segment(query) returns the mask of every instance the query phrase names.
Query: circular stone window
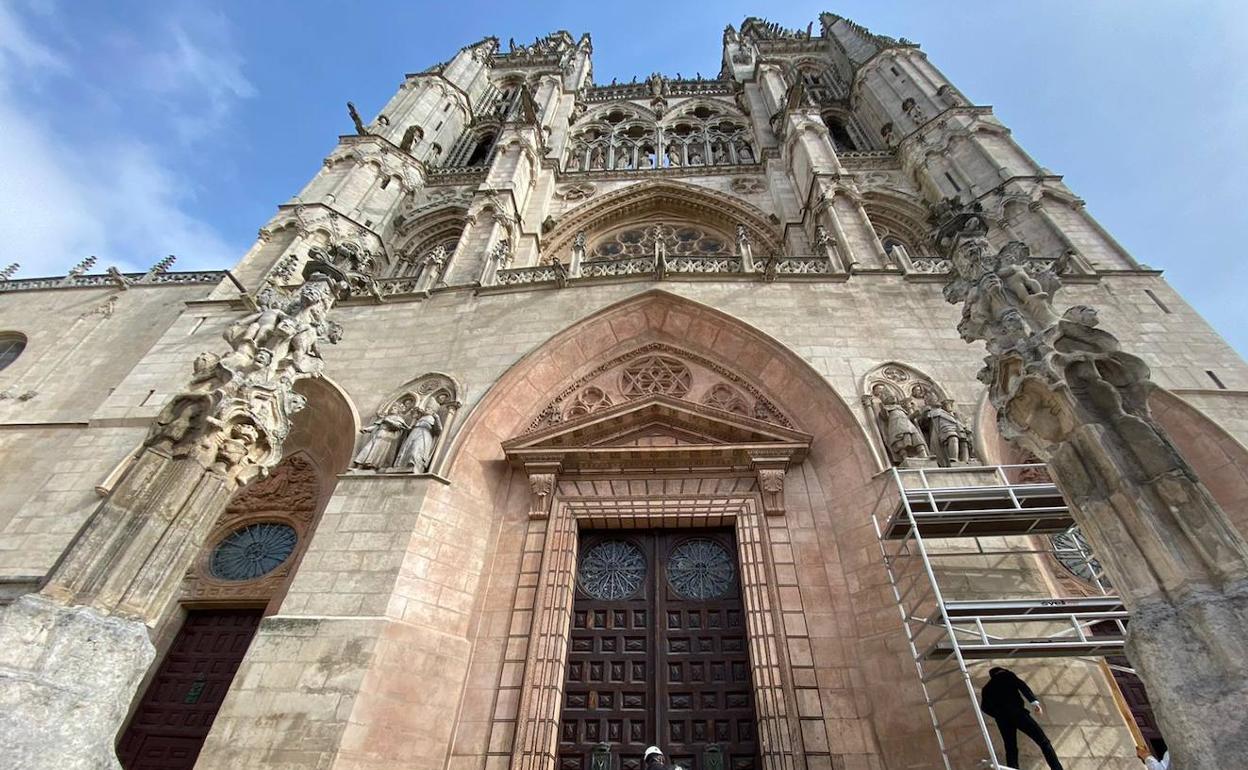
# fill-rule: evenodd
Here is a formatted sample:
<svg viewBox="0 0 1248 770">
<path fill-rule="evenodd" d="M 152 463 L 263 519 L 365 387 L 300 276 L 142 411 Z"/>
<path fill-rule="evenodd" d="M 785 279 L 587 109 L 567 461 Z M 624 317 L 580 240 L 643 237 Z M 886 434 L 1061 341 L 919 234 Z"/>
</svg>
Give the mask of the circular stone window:
<svg viewBox="0 0 1248 770">
<path fill-rule="evenodd" d="M 1053 551 L 1059 562 L 1068 572 L 1084 581 L 1093 582 L 1098 579 L 1105 588 L 1112 588 L 1109 578 L 1105 575 L 1098 559 L 1094 556 L 1090 545 L 1082 533 L 1077 528 L 1062 533 L 1050 536 Z"/>
<path fill-rule="evenodd" d="M 646 571 L 645 557 L 639 548 L 631 542 L 620 540 L 607 540 L 594 545 L 582 556 L 578 570 L 578 581 L 582 590 L 591 597 L 604 600 L 620 600 L 634 596 L 642 585 Z"/>
<path fill-rule="evenodd" d="M 670 554 L 667 569 L 667 580 L 672 589 L 682 598 L 698 600 L 720 599 L 728 595 L 734 583 L 735 573 L 731 554 L 724 546 L 710 539 L 698 538 L 684 541 L 675 547 Z"/>
<path fill-rule="evenodd" d="M 275 570 L 289 558 L 294 550 L 298 539 L 296 531 L 285 523 L 265 522 L 250 525 L 234 531 L 218 543 L 211 556 L 210 571 L 213 576 L 221 580 L 244 581 L 259 578 Z"/>
</svg>

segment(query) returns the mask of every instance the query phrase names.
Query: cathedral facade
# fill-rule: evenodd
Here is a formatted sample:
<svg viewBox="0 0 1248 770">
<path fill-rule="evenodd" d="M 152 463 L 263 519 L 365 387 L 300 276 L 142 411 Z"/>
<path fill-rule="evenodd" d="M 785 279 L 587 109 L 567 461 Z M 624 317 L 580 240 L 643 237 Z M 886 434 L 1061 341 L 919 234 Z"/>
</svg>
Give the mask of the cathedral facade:
<svg viewBox="0 0 1248 770">
<path fill-rule="evenodd" d="M 1133 768 L 1164 740 L 1122 649 L 1126 613 L 1042 465 L 1000 438 L 979 372 L 984 351 L 961 338 L 959 309 L 945 298 L 958 275 L 937 225 L 951 201 L 973 209 L 994 252 L 1009 255 L 1001 277 L 1047 293 L 1060 275 L 1065 304 L 1091 307 L 1153 371 L 1152 411 L 1241 532 L 1248 530 L 1248 366 L 1159 275 L 1127 254 L 1055 173 L 1033 161 L 994 114 L 951 85 L 919 48 L 828 13 L 802 31 L 751 18 L 725 30 L 719 76 L 594 83 L 591 38 L 560 31 L 525 45 L 488 38 L 405 80 L 380 113 L 340 138 L 306 187 L 262 227 L 256 243 L 229 272 L 93 273 L 86 263 L 62 278 L 0 281 L 0 558 L 2 729 L 64 748 L 54 766 L 28 752 L 26 766 L 134 768 L 384 768 L 634 770 L 652 743 L 689 770 L 967 768 L 1006 761 L 1001 739 L 973 702 L 992 665 L 1008 666 L 1029 682 L 1047 708 L 1041 721 L 1066 768 Z M 64 708 L 75 724 L 20 724 L 20 713 Z"/>
</svg>

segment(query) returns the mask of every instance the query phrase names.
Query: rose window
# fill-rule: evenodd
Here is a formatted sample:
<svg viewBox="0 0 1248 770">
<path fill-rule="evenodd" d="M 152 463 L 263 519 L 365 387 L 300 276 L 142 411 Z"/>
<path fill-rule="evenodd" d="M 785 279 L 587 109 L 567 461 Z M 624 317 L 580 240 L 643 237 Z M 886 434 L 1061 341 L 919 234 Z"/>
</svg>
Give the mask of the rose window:
<svg viewBox="0 0 1248 770">
<path fill-rule="evenodd" d="M 221 580 L 242 581 L 258 578 L 275 570 L 291 556 L 297 543 L 297 532 L 291 527 L 283 523 L 265 522 L 250 525 L 234 531 L 224 538 L 213 551 L 210 562 L 210 571 L 213 576 Z"/>
<path fill-rule="evenodd" d="M 653 256 L 656 244 L 662 242 L 666 254 L 673 256 L 715 256 L 731 253 L 724 238 L 718 234 L 693 226 L 652 225 L 644 228 L 633 228 L 619 231 L 601 240 L 587 251 L 590 259 L 613 259 L 631 257 Z"/>
<path fill-rule="evenodd" d="M 672 357 L 656 355 L 643 358 L 626 366 L 621 372 L 621 392 L 629 398 L 647 395 L 659 394 L 683 397 L 689 392 L 692 376 L 687 366 L 680 360 Z"/>
<path fill-rule="evenodd" d="M 730 591 L 734 582 L 735 572 L 731 555 L 725 547 L 710 539 L 698 538 L 684 541 L 671 551 L 667 568 L 667 580 L 673 591 L 684 599 L 705 600 L 724 598 Z"/>
<path fill-rule="evenodd" d="M 578 582 L 582 590 L 593 598 L 605 600 L 619 600 L 628 598 L 636 594 L 642 585 L 646 571 L 645 557 L 635 544 L 622 540 L 607 540 L 592 547 L 582 556 L 578 570 Z"/>
</svg>

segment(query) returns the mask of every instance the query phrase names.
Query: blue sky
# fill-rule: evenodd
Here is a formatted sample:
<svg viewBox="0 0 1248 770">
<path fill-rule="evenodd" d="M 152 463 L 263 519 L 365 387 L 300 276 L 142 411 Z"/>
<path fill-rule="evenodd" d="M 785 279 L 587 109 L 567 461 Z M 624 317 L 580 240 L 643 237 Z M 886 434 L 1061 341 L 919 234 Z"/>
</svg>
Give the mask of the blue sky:
<svg viewBox="0 0 1248 770">
<path fill-rule="evenodd" d="M 1248 5 L 1240 0 L 1177 3 L 1148 0 L 1048 0 L 1044 2 L 749 2 L 686 4 L 667 2 L 430 3 L 332 2 L 70 2 L 11 0 L 0 5 L 0 263 L 21 262 L 23 276 L 59 274 L 89 253 L 125 269 L 144 269 L 169 252 L 178 256 L 177 269 L 228 267 L 240 257 L 278 205 L 296 194 L 350 124 L 343 105 L 349 98 L 371 119 L 406 74 L 447 58 L 462 45 L 489 34 L 526 41 L 558 28 L 593 34 L 597 82 L 653 72 L 713 75 L 719 69 L 721 29 L 753 13 L 803 29 L 822 9 L 840 13 L 880 33 L 917 40 L 934 63 L 976 103 L 991 104 L 1027 151 L 1066 180 L 1098 219 L 1141 261 L 1159 269 L 1242 353 L 1248 351 L 1248 316 L 1241 295 L 1248 273 L 1240 254 L 1248 237 L 1248 208 L 1240 198 L 1248 162 Z"/>
</svg>

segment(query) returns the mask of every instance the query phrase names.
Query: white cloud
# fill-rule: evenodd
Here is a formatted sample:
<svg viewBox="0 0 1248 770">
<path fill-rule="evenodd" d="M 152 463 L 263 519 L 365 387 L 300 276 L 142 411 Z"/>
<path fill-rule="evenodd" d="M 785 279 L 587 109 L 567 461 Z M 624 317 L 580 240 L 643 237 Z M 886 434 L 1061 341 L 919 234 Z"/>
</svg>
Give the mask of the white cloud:
<svg viewBox="0 0 1248 770">
<path fill-rule="evenodd" d="M 0 265 L 21 262 L 20 276 L 61 274 L 86 255 L 99 255 L 99 268 L 113 263 L 126 270 L 144 269 L 170 252 L 179 255 L 178 268 L 225 267 L 242 255 L 239 248 L 226 243 L 210 224 L 193 215 L 194 197 L 186 180 L 182 179 L 168 151 L 125 130 L 94 129 L 91 114 L 76 114 L 72 119 L 93 129 L 76 138 L 58 129 L 68 116 L 46 104 L 47 89 L 31 92 L 31 83 L 59 78 L 92 63 L 72 65 L 37 38 L 13 7 L 0 4 Z M 198 42 L 188 21 L 172 19 L 167 22 L 176 33 L 167 38 L 169 45 L 138 64 L 148 71 L 160 66 L 159 76 L 141 85 L 167 100 L 165 116 L 184 141 L 191 141 L 223 121 L 238 100 L 255 92 L 242 73 L 242 58 L 229 46 L 224 21 L 216 16 L 203 26 L 211 45 Z"/>
</svg>

